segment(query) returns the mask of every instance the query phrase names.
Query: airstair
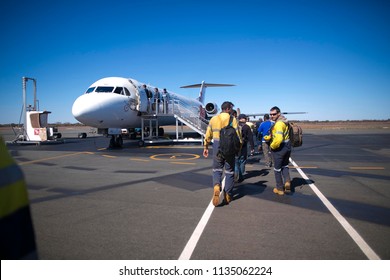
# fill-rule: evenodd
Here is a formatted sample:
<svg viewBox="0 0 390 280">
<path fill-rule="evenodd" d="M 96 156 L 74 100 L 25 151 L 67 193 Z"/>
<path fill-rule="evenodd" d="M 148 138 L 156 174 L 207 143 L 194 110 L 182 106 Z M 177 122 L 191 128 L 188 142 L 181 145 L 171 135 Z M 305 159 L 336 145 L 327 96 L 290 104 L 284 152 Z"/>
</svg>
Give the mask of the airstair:
<svg viewBox="0 0 390 280">
<path fill-rule="evenodd" d="M 166 118 L 176 118 L 176 139 L 169 141 L 178 142 L 202 142 L 208 126 L 208 120 L 200 116 L 200 111 L 192 109 L 191 105 L 181 100 L 174 99 L 167 102 L 160 102 L 156 108 L 156 103 L 150 104 L 149 110 L 141 115 L 142 122 L 141 123 L 141 131 L 142 139 L 140 142 L 140 146 L 144 145 L 144 143 L 151 143 L 166 142 L 167 140 L 161 139 L 157 136 L 162 136 L 162 130 L 159 131 L 159 122 L 163 123 Z M 202 137 L 198 139 L 184 139 L 184 130 L 183 125 L 198 133 Z"/>
</svg>

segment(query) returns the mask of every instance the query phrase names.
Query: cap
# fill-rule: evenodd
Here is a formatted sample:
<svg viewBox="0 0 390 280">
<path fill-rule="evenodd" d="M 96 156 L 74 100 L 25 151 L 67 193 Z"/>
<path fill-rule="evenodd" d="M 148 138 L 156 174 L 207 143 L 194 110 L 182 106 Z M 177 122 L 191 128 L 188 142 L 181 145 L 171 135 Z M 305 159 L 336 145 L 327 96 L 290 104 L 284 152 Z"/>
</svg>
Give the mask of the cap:
<svg viewBox="0 0 390 280">
<path fill-rule="evenodd" d="M 238 116 L 238 120 L 243 119 L 247 119 L 247 116 L 245 114 L 241 114 Z"/>
</svg>

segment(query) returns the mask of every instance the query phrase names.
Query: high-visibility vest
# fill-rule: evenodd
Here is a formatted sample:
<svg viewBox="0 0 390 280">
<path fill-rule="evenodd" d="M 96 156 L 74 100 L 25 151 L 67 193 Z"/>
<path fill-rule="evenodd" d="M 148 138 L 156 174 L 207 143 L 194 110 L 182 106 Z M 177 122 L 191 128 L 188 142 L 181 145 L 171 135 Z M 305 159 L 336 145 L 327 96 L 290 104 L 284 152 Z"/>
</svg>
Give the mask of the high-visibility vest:
<svg viewBox="0 0 390 280">
<path fill-rule="evenodd" d="M 279 147 L 281 144 L 281 143 L 289 141 L 288 127 L 284 121 L 278 120 L 271 128 L 272 141 L 270 145 L 270 148 L 273 150 L 279 148 Z"/>
<path fill-rule="evenodd" d="M 26 185 L 22 171 L 10 155 L 2 138 L 0 136 L 0 257 L 2 260 L 11 259 L 37 259 L 35 236 L 31 216 L 27 191 Z"/>
<path fill-rule="evenodd" d="M 212 139 L 217 140 L 219 141 L 221 129 L 229 124 L 230 118 L 230 114 L 223 112 L 222 113 L 211 118 L 205 134 L 204 146 L 208 146 L 210 143 Z M 242 143 L 242 138 L 239 129 L 237 119 L 233 118 L 231 126 L 235 129 L 239 138 L 241 143 Z"/>
</svg>

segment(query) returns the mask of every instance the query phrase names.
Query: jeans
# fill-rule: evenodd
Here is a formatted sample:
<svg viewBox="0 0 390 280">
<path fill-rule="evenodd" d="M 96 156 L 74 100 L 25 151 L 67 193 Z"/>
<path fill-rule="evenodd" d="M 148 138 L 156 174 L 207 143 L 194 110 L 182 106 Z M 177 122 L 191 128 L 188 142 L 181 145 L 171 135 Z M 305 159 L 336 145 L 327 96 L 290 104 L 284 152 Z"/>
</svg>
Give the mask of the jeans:
<svg viewBox="0 0 390 280">
<path fill-rule="evenodd" d="M 244 180 L 245 168 L 246 163 L 247 159 L 245 156 L 241 155 L 236 158 L 235 167 L 235 178 L 236 178 L 238 182 L 240 182 Z"/>
</svg>

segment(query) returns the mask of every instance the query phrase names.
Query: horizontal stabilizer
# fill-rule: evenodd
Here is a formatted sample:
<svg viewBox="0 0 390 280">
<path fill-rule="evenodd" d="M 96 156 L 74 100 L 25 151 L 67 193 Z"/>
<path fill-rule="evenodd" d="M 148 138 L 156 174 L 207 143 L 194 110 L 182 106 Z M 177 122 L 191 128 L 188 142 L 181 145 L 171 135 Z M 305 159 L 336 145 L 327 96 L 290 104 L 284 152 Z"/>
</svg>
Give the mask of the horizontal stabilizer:
<svg viewBox="0 0 390 280">
<path fill-rule="evenodd" d="M 201 82 L 203 83 L 184 86 L 180 87 L 183 88 L 200 88 L 200 92 L 198 98 L 196 99 L 202 103 L 202 104 L 204 103 L 205 93 L 207 87 L 219 87 L 232 86 L 236 86 L 232 84 L 219 84 L 207 83 L 203 81 Z"/>
<path fill-rule="evenodd" d="M 199 84 L 190 85 L 184 86 L 179 87 L 182 88 L 200 88 L 202 85 L 206 87 L 215 87 L 232 86 L 236 86 L 232 84 L 221 84 L 205 83 L 201 83 Z"/>
</svg>

